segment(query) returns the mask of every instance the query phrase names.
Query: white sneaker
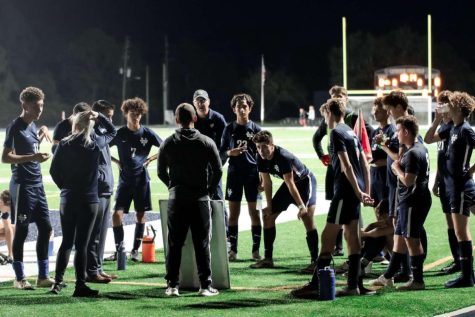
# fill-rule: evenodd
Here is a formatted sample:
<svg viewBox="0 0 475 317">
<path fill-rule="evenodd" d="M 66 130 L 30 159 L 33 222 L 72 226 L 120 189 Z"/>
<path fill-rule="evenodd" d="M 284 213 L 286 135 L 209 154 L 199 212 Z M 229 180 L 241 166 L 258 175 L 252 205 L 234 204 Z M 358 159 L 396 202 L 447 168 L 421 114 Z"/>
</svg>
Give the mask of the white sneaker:
<svg viewBox="0 0 475 317">
<path fill-rule="evenodd" d="M 130 254 L 130 259 L 135 262 L 139 262 L 140 261 L 139 254 L 138 250 L 132 250 Z"/>
<path fill-rule="evenodd" d="M 165 295 L 170 296 L 180 296 L 179 293 L 179 291 L 177 287 L 168 287 L 165 292 Z"/>
<path fill-rule="evenodd" d="M 216 289 L 210 286 L 206 287 L 208 288 L 200 288 L 199 292 L 199 295 L 204 296 L 215 296 L 219 294 L 219 291 Z"/>
<path fill-rule="evenodd" d="M 229 261 L 232 262 L 236 261 L 238 260 L 238 256 L 237 253 L 231 250 L 230 252 L 229 250 L 228 257 Z"/>
<path fill-rule="evenodd" d="M 371 286 L 376 286 L 389 287 L 393 287 L 394 285 L 393 279 L 387 279 L 383 276 L 385 275 L 380 275 L 377 279 L 371 280 L 370 280 L 368 284 Z"/>
<path fill-rule="evenodd" d="M 32 290 L 34 289 L 32 285 L 25 279 L 20 280 L 22 281 L 17 281 L 15 278 L 13 285 L 14 288 L 26 290 Z"/>
</svg>

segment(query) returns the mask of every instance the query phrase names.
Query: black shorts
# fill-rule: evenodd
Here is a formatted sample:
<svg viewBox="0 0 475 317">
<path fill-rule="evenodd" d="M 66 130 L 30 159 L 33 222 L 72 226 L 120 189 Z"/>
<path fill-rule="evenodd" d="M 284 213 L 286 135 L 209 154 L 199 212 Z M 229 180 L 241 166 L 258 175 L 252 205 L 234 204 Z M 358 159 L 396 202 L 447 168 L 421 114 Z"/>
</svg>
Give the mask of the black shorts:
<svg viewBox="0 0 475 317">
<path fill-rule="evenodd" d="M 397 207 L 398 191 L 397 187 L 389 186 L 388 188 L 388 192 L 389 212 L 389 217 L 397 217 Z"/>
<path fill-rule="evenodd" d="M 304 204 L 308 207 L 312 206 L 316 204 L 316 180 L 313 174 L 309 172 L 309 175 L 303 179 L 295 183 L 298 191 Z M 288 188 L 287 184 L 284 181 L 276 192 L 272 199 L 272 213 L 279 213 L 286 210 L 291 203 L 297 205 Z"/>
<path fill-rule="evenodd" d="M 226 193 L 225 200 L 239 202 L 242 200 L 243 190 L 245 195 L 247 202 L 256 202 L 258 193 L 259 179 L 259 175 L 256 168 L 256 170 L 245 172 L 241 172 L 232 170 L 228 170 L 227 180 L 226 185 Z"/>
<path fill-rule="evenodd" d="M 444 181 L 443 180 L 439 182 L 439 187 L 438 185 L 439 191 L 439 197 L 441 204 L 443 213 L 448 214 L 451 212 L 450 203 L 450 196 L 448 192 Z"/>
<path fill-rule="evenodd" d="M 432 202 L 430 194 L 428 191 L 424 194 L 415 194 L 410 198 L 401 203 L 398 207 L 398 214 L 395 232 L 396 235 L 404 236 L 406 238 L 414 238 L 419 239 Z"/>
<path fill-rule="evenodd" d="M 372 199 L 374 199 L 376 204 L 382 200 L 388 197 L 389 190 L 387 186 L 387 179 L 386 181 L 387 171 L 386 166 L 381 167 L 370 167 L 371 181 L 371 195 Z"/>
<path fill-rule="evenodd" d="M 18 184 L 12 181 L 10 182 L 11 204 L 11 224 L 26 225 L 33 222 L 50 222 L 49 210 L 43 185 L 35 186 Z"/>
<path fill-rule="evenodd" d="M 134 205 L 136 212 L 143 212 L 147 211 L 152 210 L 151 197 L 150 184 L 148 181 L 144 184 L 140 185 L 130 185 L 123 183 L 119 183 L 117 188 L 116 195 L 116 200 L 115 204 L 114 211 L 123 210 L 124 213 L 129 213 L 130 206 L 132 201 L 134 201 Z"/>
<path fill-rule="evenodd" d="M 456 187 L 452 190 L 449 189 L 450 195 L 450 199 L 451 213 L 461 214 L 466 216 L 470 216 L 470 209 L 475 203 L 475 184 L 472 178 L 463 183 L 459 186 L 453 186 Z"/>
<path fill-rule="evenodd" d="M 329 223 L 341 225 L 348 224 L 352 221 L 360 218 L 360 201 L 353 192 L 349 193 L 336 193 L 331 202 L 329 210 L 327 217 L 327 222 Z"/>
<path fill-rule="evenodd" d="M 325 178 L 325 199 L 328 200 L 332 200 L 334 193 L 334 171 L 332 165 L 328 165 L 327 168 Z"/>
</svg>

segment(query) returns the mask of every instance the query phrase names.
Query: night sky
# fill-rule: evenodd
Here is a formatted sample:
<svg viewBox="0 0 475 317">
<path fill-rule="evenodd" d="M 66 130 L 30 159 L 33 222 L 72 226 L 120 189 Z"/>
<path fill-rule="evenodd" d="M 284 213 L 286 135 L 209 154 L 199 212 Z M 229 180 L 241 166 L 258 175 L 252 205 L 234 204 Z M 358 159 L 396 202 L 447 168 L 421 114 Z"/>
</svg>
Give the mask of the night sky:
<svg viewBox="0 0 475 317">
<path fill-rule="evenodd" d="M 341 46 L 341 16 L 347 16 L 348 32 L 367 31 L 377 35 L 405 25 L 422 35 L 426 35 L 426 15 L 432 13 L 434 50 L 438 49 L 436 42 L 441 39 L 450 43 L 471 67 L 475 70 L 475 54 L 474 1 L 321 1 L 163 1 L 141 0 L 130 1 L 118 0 L 73 1 L 65 0 L 33 0 L 29 1 L 11 0 L 12 4 L 21 11 L 45 46 L 58 47 L 89 27 L 99 28 L 115 38 L 118 43 L 123 43 L 126 34 L 130 37 L 135 58 L 151 66 L 152 78 L 159 78 L 163 54 L 163 38 L 167 33 L 170 44 L 170 73 L 174 71 L 173 67 L 180 64 L 186 50 L 187 59 L 196 49 L 196 59 L 188 62 L 199 66 L 199 73 L 186 74 L 195 82 L 200 82 L 200 88 L 210 89 L 221 103 L 226 102 L 233 89 L 240 90 L 241 78 L 260 66 L 260 54 L 265 54 L 267 70 L 281 69 L 299 79 L 308 91 L 309 99 L 313 90 L 327 90 L 331 84 L 329 80 L 328 54 L 330 47 Z M 221 85 L 226 78 L 225 70 L 212 64 L 215 59 L 224 59 L 239 70 L 229 76 L 229 85 Z M 191 99 L 192 89 L 179 90 L 175 88 L 171 97 L 172 101 Z M 204 74 L 202 84 L 198 79 Z M 438 67 L 435 59 L 433 67 Z M 220 85 L 226 88 L 220 91 Z"/>
</svg>

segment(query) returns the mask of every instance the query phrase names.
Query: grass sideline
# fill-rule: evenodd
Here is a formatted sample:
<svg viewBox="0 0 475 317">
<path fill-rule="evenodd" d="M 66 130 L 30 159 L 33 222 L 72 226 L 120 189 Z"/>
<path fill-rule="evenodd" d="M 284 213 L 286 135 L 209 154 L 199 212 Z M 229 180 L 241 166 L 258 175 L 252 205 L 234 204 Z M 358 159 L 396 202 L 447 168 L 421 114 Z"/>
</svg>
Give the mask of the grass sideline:
<svg viewBox="0 0 475 317">
<path fill-rule="evenodd" d="M 157 252 L 158 264 L 128 263 L 128 271 L 119 272 L 119 282 L 128 284 L 93 285 L 101 291 L 102 297 L 95 299 L 77 299 L 70 296 L 73 290 L 73 283 L 59 296 L 53 296 L 41 289 L 29 292 L 16 290 L 11 287 L 11 282 L 0 284 L 0 316 L 7 316 L 27 314 L 37 316 L 63 316 L 70 313 L 79 316 L 108 316 L 119 313 L 141 316 L 236 316 L 303 316 L 316 315 L 343 316 L 430 316 L 455 310 L 475 304 L 474 289 L 445 290 L 442 284 L 450 277 L 438 276 L 437 271 L 443 264 L 426 272 L 426 283 L 428 290 L 421 292 L 406 292 L 384 291 L 370 297 L 343 298 L 333 302 L 319 302 L 294 299 L 288 296 L 290 288 L 302 285 L 308 281 L 309 276 L 296 273 L 298 269 L 304 267 L 309 261 L 303 225 L 295 221 L 278 225 L 275 247 L 276 269 L 256 270 L 247 269 L 250 261 L 231 263 L 231 282 L 234 289 L 222 292 L 221 296 L 210 298 L 197 297 L 195 292 L 182 292 L 183 296 L 179 298 L 165 298 L 163 286 L 165 270 L 163 251 Z M 271 128 L 276 142 L 294 153 L 317 175 L 318 190 L 322 190 L 325 169 L 316 158 L 311 143 L 314 128 Z M 426 224 L 429 242 L 429 253 L 426 265 L 450 255 L 446 235 L 446 228 L 439 201 L 435 197 Z M 58 207 L 58 188 L 48 179 L 49 161 L 42 165 L 48 199 L 51 210 Z M 153 202 L 166 197 L 166 189 L 155 176 L 156 164 L 152 164 L 149 169 L 152 179 Z M 251 246 L 250 232 L 243 232 L 240 236 L 240 256 L 244 259 Z M 4 163 L 0 167 L 0 188 L 7 188 L 10 176 L 10 167 Z M 436 165 L 436 145 L 429 145 L 432 172 Z M 173 129 L 156 128 L 157 133 L 164 139 L 172 133 Z M 323 228 L 326 216 L 317 216 L 319 234 Z M 366 208 L 364 213 L 367 223 L 373 219 L 372 211 Z M 66 275 L 67 280 L 74 280 L 73 270 L 69 269 Z M 115 272 L 113 264 L 106 264 L 106 271 Z M 50 144 L 43 144 L 41 150 L 50 152 Z M 336 264 L 341 263 L 345 258 L 336 258 Z M 344 283 L 344 278 L 338 277 L 338 284 Z M 0 136 L 0 142 L 4 140 L 4 131 Z M 273 186 L 279 186 L 281 182 L 276 180 Z M 117 168 L 114 172 L 117 180 Z M 472 224 L 472 235 L 475 234 Z"/>
</svg>

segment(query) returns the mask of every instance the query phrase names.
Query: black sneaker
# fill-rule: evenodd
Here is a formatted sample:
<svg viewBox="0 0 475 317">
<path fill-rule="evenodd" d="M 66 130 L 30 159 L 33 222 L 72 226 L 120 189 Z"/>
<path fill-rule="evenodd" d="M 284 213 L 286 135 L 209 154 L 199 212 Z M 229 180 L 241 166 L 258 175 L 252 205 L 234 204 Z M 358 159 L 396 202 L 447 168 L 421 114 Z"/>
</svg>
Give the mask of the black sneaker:
<svg viewBox="0 0 475 317">
<path fill-rule="evenodd" d="M 72 296 L 75 297 L 97 297 L 100 291 L 91 289 L 88 286 L 84 285 L 82 286 L 76 286 L 76 287 Z"/>
<path fill-rule="evenodd" d="M 62 289 L 67 287 L 65 283 L 63 282 L 55 282 L 52 286 L 49 292 L 56 295 L 60 293 Z"/>
<path fill-rule="evenodd" d="M 473 287 L 474 285 L 474 280 L 469 278 L 463 278 L 462 275 L 452 280 L 447 281 L 444 285 L 447 288 L 456 288 Z"/>
<path fill-rule="evenodd" d="M 461 268 L 459 264 L 455 262 L 452 262 L 451 264 L 441 269 L 441 271 L 445 274 L 451 274 L 462 271 L 461 270 Z"/>
<path fill-rule="evenodd" d="M 291 291 L 290 295 L 296 298 L 307 299 L 318 299 L 319 297 L 319 290 L 318 286 L 313 285 L 315 284 L 308 283 L 302 287 Z"/>
<path fill-rule="evenodd" d="M 394 277 L 394 283 L 404 283 L 408 282 L 411 278 L 411 276 L 406 274 L 404 274 L 400 272 L 398 272 Z"/>
</svg>

